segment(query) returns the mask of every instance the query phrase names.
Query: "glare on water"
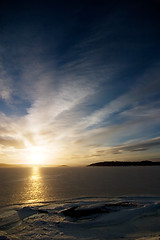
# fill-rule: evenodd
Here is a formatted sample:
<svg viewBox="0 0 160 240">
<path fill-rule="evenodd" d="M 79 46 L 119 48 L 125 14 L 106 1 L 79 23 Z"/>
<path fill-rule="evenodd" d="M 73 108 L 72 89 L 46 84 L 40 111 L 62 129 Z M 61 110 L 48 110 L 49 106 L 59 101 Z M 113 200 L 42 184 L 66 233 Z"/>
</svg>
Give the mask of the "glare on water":
<svg viewBox="0 0 160 240">
<path fill-rule="evenodd" d="M 39 167 L 35 166 L 31 169 L 33 169 L 32 176 L 31 175 L 30 180 L 37 181 L 38 181 L 39 178 L 40 180 Z"/>
<path fill-rule="evenodd" d="M 27 191 L 27 195 L 31 196 L 30 197 L 30 200 L 27 202 L 36 202 L 42 200 L 43 202 L 43 191 L 41 179 L 39 168 L 40 167 L 34 166 L 32 169 L 32 175 L 30 177 L 29 182 L 29 186 Z"/>
</svg>

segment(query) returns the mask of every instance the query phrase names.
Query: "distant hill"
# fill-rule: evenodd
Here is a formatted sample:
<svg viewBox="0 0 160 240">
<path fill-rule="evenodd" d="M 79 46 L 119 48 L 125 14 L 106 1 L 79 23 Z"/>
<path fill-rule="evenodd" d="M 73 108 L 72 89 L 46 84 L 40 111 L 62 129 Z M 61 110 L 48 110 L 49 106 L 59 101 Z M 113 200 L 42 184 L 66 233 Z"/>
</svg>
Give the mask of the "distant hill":
<svg viewBox="0 0 160 240">
<path fill-rule="evenodd" d="M 10 164 L 0 163 L 0 168 L 17 168 L 30 167 L 34 167 L 34 165 L 26 164 Z M 67 165 L 38 165 L 40 166 L 36 165 L 39 167 L 70 167 Z"/>
<path fill-rule="evenodd" d="M 136 161 L 132 162 L 126 161 L 127 162 L 113 161 L 109 161 L 101 162 L 93 163 L 89 165 L 88 166 L 88 167 L 101 166 L 157 166 L 159 165 L 160 167 L 160 162 L 154 162 L 146 160 L 144 161 Z"/>
<path fill-rule="evenodd" d="M 28 167 L 32 167 L 30 165 L 24 164 L 10 164 L 0 163 L 0 168 L 19 168 Z"/>
<path fill-rule="evenodd" d="M 19 165 L 10 164 L 0 163 L 0 167 L 17 167 Z"/>
</svg>

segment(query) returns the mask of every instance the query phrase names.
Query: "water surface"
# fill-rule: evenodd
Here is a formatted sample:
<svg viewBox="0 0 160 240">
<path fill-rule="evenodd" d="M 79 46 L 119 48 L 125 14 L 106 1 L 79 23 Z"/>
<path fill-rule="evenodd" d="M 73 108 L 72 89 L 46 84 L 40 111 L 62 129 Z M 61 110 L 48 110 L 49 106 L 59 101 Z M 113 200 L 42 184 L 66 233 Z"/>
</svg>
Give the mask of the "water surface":
<svg viewBox="0 0 160 240">
<path fill-rule="evenodd" d="M 150 167 L 146 166 L 147 167 L 96 167 L 74 168 L 40 168 L 36 167 L 30 168 L 0 168 L 0 188 L 1 192 L 0 197 L 0 207 L 9 204 L 32 202 L 50 201 L 58 199 L 63 199 L 79 197 L 110 197 L 146 195 L 160 196 L 160 166 L 154 166 Z"/>
</svg>

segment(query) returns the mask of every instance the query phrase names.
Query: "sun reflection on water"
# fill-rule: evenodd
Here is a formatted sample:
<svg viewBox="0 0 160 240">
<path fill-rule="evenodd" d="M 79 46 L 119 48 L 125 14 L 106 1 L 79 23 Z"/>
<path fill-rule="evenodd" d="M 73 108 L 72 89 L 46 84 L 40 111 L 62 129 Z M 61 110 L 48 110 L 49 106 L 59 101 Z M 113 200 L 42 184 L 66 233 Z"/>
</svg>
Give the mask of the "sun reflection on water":
<svg viewBox="0 0 160 240">
<path fill-rule="evenodd" d="M 42 183 L 41 180 L 40 171 L 39 167 L 35 166 L 32 169 L 32 175 L 30 176 L 29 183 L 29 187 L 27 193 L 29 197 L 28 203 L 29 202 L 39 202 L 44 200 L 43 197 L 44 194 L 43 193 Z"/>
<path fill-rule="evenodd" d="M 32 176 L 29 178 L 34 181 L 38 181 L 39 178 L 40 180 L 39 167 L 35 166 L 34 166 L 32 170 L 34 170 L 32 172 Z"/>
</svg>

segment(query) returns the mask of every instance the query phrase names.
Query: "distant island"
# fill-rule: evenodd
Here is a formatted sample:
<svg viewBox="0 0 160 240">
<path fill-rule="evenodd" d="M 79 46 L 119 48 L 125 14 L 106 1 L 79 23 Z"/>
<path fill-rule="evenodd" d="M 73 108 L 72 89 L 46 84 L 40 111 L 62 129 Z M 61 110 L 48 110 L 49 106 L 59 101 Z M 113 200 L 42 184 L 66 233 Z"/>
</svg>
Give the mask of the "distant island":
<svg viewBox="0 0 160 240">
<path fill-rule="evenodd" d="M 160 162 L 154 162 L 146 160 L 144 161 L 132 161 L 134 162 L 127 161 L 121 162 L 123 161 L 109 161 L 101 162 L 93 163 L 87 166 L 88 167 L 93 167 L 91 166 L 95 167 L 98 166 L 96 167 L 101 166 L 99 167 L 104 166 L 160 166 Z"/>
<path fill-rule="evenodd" d="M 24 164 L 10 164 L 0 163 L 0 168 L 19 168 L 30 167 L 28 168 L 36 166 L 39 167 L 60 167 L 65 168 L 70 166 L 66 165 L 38 165 Z"/>
<path fill-rule="evenodd" d="M 21 167 L 25 167 L 28 165 L 20 164 L 10 164 L 0 163 L 0 168 L 14 168 Z"/>
</svg>

